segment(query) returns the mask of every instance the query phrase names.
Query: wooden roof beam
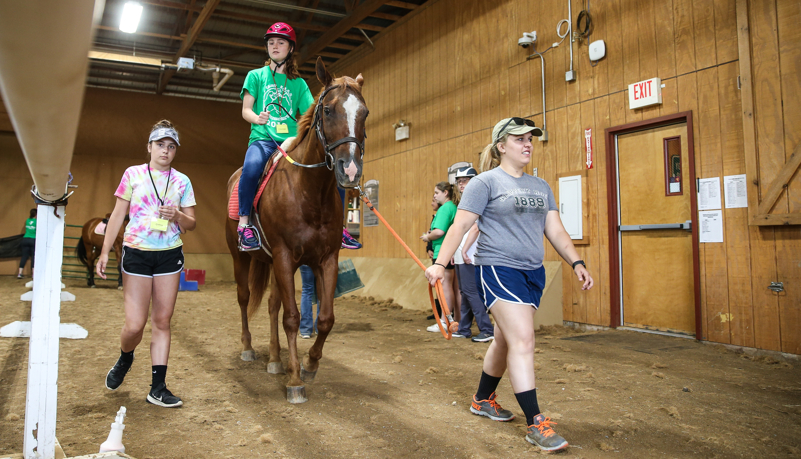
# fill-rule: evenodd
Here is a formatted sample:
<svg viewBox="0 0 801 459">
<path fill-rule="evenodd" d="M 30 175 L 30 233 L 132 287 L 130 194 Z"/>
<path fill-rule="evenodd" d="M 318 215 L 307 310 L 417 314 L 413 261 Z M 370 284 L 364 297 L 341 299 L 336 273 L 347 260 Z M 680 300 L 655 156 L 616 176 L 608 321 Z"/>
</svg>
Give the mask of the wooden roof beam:
<svg viewBox="0 0 801 459">
<path fill-rule="evenodd" d="M 419 5 L 412 3 L 400 1 L 387 1 L 385 5 L 397 7 L 410 10 L 413 10 L 419 7 L 421 5 Z"/>
<path fill-rule="evenodd" d="M 219 9 L 214 12 L 215 18 L 223 17 L 243 19 L 262 24 L 280 21 L 290 21 L 287 17 L 279 15 L 268 17 Z M 141 0 L 142 4 L 186 11 L 190 14 L 187 15 L 187 24 L 191 20 L 191 13 L 196 13 L 202 11 L 201 7 L 194 6 L 194 0 L 189 4 L 182 3 L 168 0 Z M 309 30 L 323 32 L 330 28 L 323 25 L 311 24 L 309 19 L 303 23 L 296 23 L 299 21 L 292 21 L 293 27 L 298 30 Z M 372 12 L 367 16 L 393 21 L 398 21 L 403 16 L 378 12 Z M 320 1 L 316 0 L 310 8 L 315 9 Z M 413 4 L 408 4 L 410 10 L 417 7 Z M 308 13 L 310 19 L 314 13 Z M 385 3 L 389 5 L 396 2 L 390 2 Z M 346 11 L 349 11 L 346 6 Z"/>
<path fill-rule="evenodd" d="M 364 23 L 360 23 L 355 26 L 355 28 L 359 28 L 361 29 L 379 32 L 384 31 L 385 27 L 368 24 Z"/>
<path fill-rule="evenodd" d="M 184 56 L 188 50 L 192 47 L 203 29 L 221 0 L 207 0 L 207 1 L 195 22 L 187 35 L 182 42 L 180 47 L 173 59 L 173 63 L 177 63 L 179 58 Z M 177 71 L 173 69 L 168 69 L 163 74 L 158 84 L 157 94 L 162 94 L 173 75 Z"/>
<path fill-rule="evenodd" d="M 173 40 L 179 41 L 183 39 L 183 37 L 170 35 L 147 32 L 138 31 L 128 35 L 136 35 Z M 103 30 L 124 33 L 119 30 L 119 27 L 106 26 L 102 25 L 98 25 L 96 30 Z"/>
<path fill-rule="evenodd" d="M 288 20 L 284 17 L 278 16 L 265 16 L 243 13 L 220 9 L 214 10 L 214 18 L 238 19 L 260 24 L 265 24 Z M 168 8 L 184 10 L 192 12 L 198 12 L 202 10 L 200 7 L 192 7 L 186 4 L 165 0 L 145 0 L 140 3 Z M 318 32 L 326 32 L 331 28 L 327 26 L 308 23 L 293 24 L 293 28 L 303 31 L 304 30 Z M 363 42 L 363 37 L 359 34 L 346 34 L 342 37 Z"/>
<path fill-rule="evenodd" d="M 243 20 L 262 25 L 278 21 L 279 19 L 272 17 L 257 16 L 248 14 L 221 10 L 217 10 L 214 14 L 215 20 L 223 20 L 230 19 Z M 329 26 L 306 23 L 294 24 L 293 26 L 297 30 L 302 31 L 325 32 L 329 30 Z M 363 37 L 358 34 L 346 34 L 342 37 L 354 40 L 362 41 Z"/>
<path fill-rule="evenodd" d="M 308 29 L 301 29 L 299 34 L 297 43 L 303 43 Z M 312 18 L 313 20 L 314 13 L 310 12 L 307 15 L 306 19 L 302 25 L 307 25 L 311 24 Z M 319 0 L 315 0 L 310 8 L 315 9 L 319 6 Z M 296 49 L 298 46 L 296 43 Z"/>
<path fill-rule="evenodd" d="M 370 14 L 370 17 L 373 17 L 381 19 L 389 20 L 394 22 L 402 18 L 402 16 L 400 15 L 389 14 L 387 13 L 375 12 Z"/>
<path fill-rule="evenodd" d="M 358 48 L 356 47 L 358 46 L 345 44 L 334 42 L 328 45 L 328 47 L 333 48 L 347 50 L 349 51 Z"/>
<path fill-rule="evenodd" d="M 387 2 L 387 0 L 366 0 L 352 10 L 353 11 L 311 44 L 302 48 L 299 56 L 298 63 L 302 64 L 304 63 L 335 41 L 352 28 L 357 26 L 364 19 Z"/>
</svg>

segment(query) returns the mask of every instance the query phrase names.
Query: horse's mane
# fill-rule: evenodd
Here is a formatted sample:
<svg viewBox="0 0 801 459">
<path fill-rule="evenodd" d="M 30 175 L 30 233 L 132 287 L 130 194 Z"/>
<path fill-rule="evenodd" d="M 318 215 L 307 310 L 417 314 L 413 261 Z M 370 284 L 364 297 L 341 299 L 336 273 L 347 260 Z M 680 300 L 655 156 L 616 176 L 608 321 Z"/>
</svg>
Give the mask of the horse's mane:
<svg viewBox="0 0 801 459">
<path fill-rule="evenodd" d="M 319 94 L 317 99 L 315 97 L 315 103 L 308 108 L 306 113 L 298 120 L 297 133 L 296 138 L 290 150 L 290 151 L 296 149 L 302 142 L 311 129 L 312 120 L 316 103 L 319 98 Z"/>
<path fill-rule="evenodd" d="M 312 126 L 314 110 L 317 102 L 325 89 L 326 88 L 322 88 L 314 100 L 314 103 L 298 121 L 296 138 L 289 151 L 296 149 L 302 142 L 311 130 Z M 341 77 L 342 83 L 346 89 L 352 87 L 356 87 L 357 92 L 361 92 L 353 79 L 349 77 Z M 335 79 L 334 84 L 338 84 Z"/>
</svg>

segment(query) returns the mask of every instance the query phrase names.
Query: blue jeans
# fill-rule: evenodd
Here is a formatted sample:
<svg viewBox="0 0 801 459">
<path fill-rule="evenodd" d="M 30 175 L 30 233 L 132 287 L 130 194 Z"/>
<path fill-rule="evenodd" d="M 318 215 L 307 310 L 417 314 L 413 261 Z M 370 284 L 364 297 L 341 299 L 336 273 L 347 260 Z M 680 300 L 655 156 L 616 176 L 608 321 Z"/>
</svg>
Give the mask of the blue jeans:
<svg viewBox="0 0 801 459">
<path fill-rule="evenodd" d="M 461 319 L 459 323 L 459 334 L 466 336 L 471 336 L 471 327 L 474 316 L 480 333 L 487 335 L 494 335 L 494 328 L 489 318 L 486 307 L 480 298 L 476 281 L 476 267 L 471 264 L 457 264 L 455 267 L 461 294 Z"/>
<path fill-rule="evenodd" d="M 279 145 L 271 140 L 259 140 L 252 143 L 247 150 L 239 183 L 239 216 L 249 216 L 257 189 L 259 179 L 264 171 L 264 169 L 270 158 L 277 149 Z"/>
<path fill-rule="evenodd" d="M 312 306 L 313 298 L 316 294 L 316 280 L 312 269 L 306 265 L 301 265 L 300 268 L 302 284 L 301 305 L 301 318 L 299 328 L 299 334 L 311 335 L 313 330 L 317 333 L 317 319 L 313 320 L 313 311 Z M 320 307 L 318 299 L 317 316 L 319 319 Z"/>
</svg>

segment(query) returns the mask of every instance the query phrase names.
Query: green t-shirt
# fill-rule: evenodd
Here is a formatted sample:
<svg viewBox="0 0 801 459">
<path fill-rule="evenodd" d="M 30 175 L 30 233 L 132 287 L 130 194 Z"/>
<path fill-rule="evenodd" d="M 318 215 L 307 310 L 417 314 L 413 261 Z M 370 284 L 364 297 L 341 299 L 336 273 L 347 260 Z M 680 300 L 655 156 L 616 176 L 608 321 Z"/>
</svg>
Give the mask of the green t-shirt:
<svg viewBox="0 0 801 459">
<path fill-rule="evenodd" d="M 25 229 L 24 238 L 35 238 L 36 234 L 36 218 L 28 218 L 25 223 Z"/>
<path fill-rule="evenodd" d="M 448 228 L 453 224 L 457 209 L 456 205 L 452 201 L 448 201 L 438 209 L 431 226 L 431 230 L 438 229 L 442 230 L 447 234 Z M 432 241 L 432 245 L 434 253 L 434 261 L 438 257 L 440 249 L 445 238 L 444 234 L 441 238 Z"/>
<path fill-rule="evenodd" d="M 284 74 L 276 73 L 274 79 L 270 67 L 266 66 L 259 69 L 251 70 L 247 75 L 239 97 L 244 100 L 245 90 L 256 99 L 252 109 L 257 115 L 266 109 L 271 115 L 266 125 L 251 124 L 251 132 L 249 140 L 249 145 L 258 140 L 269 140 L 271 137 L 280 144 L 284 140 L 297 134 L 297 123 L 289 117 L 284 109 L 290 112 L 295 119 L 299 119 L 315 101 L 306 83 L 303 78 L 289 79 Z M 278 133 L 276 126 L 283 123 L 287 125 L 288 133 Z M 278 109 L 279 96 L 282 109 Z M 272 103 L 276 104 L 267 106 Z"/>
</svg>

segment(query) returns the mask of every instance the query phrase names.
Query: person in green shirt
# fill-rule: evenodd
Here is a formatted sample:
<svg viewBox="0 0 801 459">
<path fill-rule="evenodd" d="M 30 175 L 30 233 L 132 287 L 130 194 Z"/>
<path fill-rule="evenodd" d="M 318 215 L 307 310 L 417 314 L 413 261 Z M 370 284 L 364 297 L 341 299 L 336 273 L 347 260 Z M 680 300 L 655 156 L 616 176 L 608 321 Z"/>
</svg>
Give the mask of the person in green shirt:
<svg viewBox="0 0 801 459">
<path fill-rule="evenodd" d="M 30 210 L 29 218 L 25 222 L 25 231 L 21 243 L 22 256 L 20 262 L 17 278 L 20 279 L 23 277 L 23 272 L 26 262 L 30 257 L 31 263 L 31 272 L 33 273 L 35 254 L 35 245 L 37 209 L 34 208 Z"/>
<path fill-rule="evenodd" d="M 452 224 L 456 214 L 458 201 L 454 204 L 454 186 L 446 181 L 437 183 L 434 192 L 434 198 L 440 205 L 432 222 L 430 231 L 419 237 L 425 242 L 431 241 L 434 253 L 433 260 L 437 259 L 445 235 Z M 461 317 L 460 304 L 461 297 L 458 293 L 458 286 L 455 281 L 454 266 L 452 260 L 448 262 L 442 282 L 443 291 L 447 305 L 453 316 L 451 320 L 459 321 Z M 426 329 L 431 332 L 438 332 L 440 327 L 435 323 Z M 444 319 L 441 320 L 445 324 Z"/>
<path fill-rule="evenodd" d="M 259 179 L 270 158 L 283 141 L 297 134 L 297 119 L 313 105 L 314 99 L 306 83 L 299 75 L 293 53 L 296 47 L 296 36 L 292 26 L 279 22 L 272 25 L 264 36 L 265 44 L 269 59 L 269 65 L 248 72 L 240 96 L 243 101 L 242 110 L 242 117 L 251 124 L 251 133 L 238 188 L 239 206 L 239 251 L 259 250 L 261 246 L 257 231 L 251 223 L 249 218 Z"/>
</svg>

